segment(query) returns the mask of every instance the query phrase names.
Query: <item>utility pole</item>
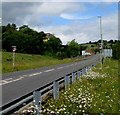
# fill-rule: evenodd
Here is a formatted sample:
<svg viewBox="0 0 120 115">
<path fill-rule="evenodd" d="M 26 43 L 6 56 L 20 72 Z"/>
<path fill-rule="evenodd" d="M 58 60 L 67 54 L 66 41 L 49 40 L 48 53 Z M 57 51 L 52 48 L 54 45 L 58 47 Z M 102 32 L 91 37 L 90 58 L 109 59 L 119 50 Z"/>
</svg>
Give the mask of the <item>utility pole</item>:
<svg viewBox="0 0 120 115">
<path fill-rule="evenodd" d="M 100 19 L 100 31 L 101 43 L 100 56 L 100 66 L 102 70 L 102 52 L 103 46 L 102 33 L 102 17 L 100 16 L 97 17 Z"/>
</svg>

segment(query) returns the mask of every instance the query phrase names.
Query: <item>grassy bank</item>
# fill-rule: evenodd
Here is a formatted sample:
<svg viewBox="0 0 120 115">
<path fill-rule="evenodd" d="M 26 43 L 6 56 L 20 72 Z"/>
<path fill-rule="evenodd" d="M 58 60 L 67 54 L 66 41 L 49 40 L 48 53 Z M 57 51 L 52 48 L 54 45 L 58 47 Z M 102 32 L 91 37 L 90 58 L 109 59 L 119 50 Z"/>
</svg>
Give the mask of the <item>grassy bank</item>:
<svg viewBox="0 0 120 115">
<path fill-rule="evenodd" d="M 99 69 L 100 65 L 99 64 L 85 75 L 78 79 L 76 83 L 72 84 L 68 90 L 64 90 L 60 92 L 60 96 L 59 100 L 56 101 L 51 98 L 50 99 L 46 101 L 45 105 L 42 106 L 42 111 L 40 111 L 44 114 L 58 114 L 62 115 L 66 114 L 70 115 L 87 113 L 88 114 L 98 113 L 109 114 L 113 113 L 114 114 L 120 114 L 120 108 L 119 93 L 118 93 L 120 86 L 119 88 L 118 77 L 118 62 L 115 60 L 110 59 L 106 59 L 103 65 L 103 69 L 101 70 Z M 31 107 L 31 110 L 24 110 L 23 113 L 32 113 L 33 111 L 33 107 Z"/>
<path fill-rule="evenodd" d="M 52 65 L 65 63 L 72 62 L 80 60 L 83 60 L 81 59 L 66 59 L 60 60 L 52 57 L 37 55 L 26 54 L 16 53 L 15 56 L 15 68 L 12 67 L 12 61 L 13 63 L 12 59 L 13 53 L 11 52 L 2 52 L 2 72 L 4 73 L 16 71 L 35 68 L 41 67 L 48 66 Z M 88 58 L 83 58 L 85 59 L 89 58 L 87 57 Z"/>
</svg>

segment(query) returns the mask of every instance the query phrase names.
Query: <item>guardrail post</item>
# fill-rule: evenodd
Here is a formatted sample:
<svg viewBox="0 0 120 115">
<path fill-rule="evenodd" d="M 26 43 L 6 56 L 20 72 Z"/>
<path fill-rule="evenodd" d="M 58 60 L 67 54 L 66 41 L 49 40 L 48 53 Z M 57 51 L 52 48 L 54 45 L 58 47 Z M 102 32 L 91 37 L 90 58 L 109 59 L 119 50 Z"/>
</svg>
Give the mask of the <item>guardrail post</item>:
<svg viewBox="0 0 120 115">
<path fill-rule="evenodd" d="M 76 82 L 76 77 L 75 73 L 72 73 L 72 83 Z"/>
<path fill-rule="evenodd" d="M 80 71 L 80 76 L 82 76 L 82 68 Z"/>
<path fill-rule="evenodd" d="M 84 76 L 86 73 L 86 66 L 84 69 Z"/>
<path fill-rule="evenodd" d="M 79 79 L 80 77 L 80 71 L 77 71 L 77 75 Z"/>
<path fill-rule="evenodd" d="M 33 92 L 34 98 L 35 113 L 36 115 L 40 115 L 41 105 L 41 92 L 37 91 L 35 91 Z"/>
<path fill-rule="evenodd" d="M 89 64 L 88 68 L 88 72 L 89 71 L 91 66 Z"/>
<path fill-rule="evenodd" d="M 70 84 L 69 77 L 68 76 L 65 76 L 65 91 L 69 86 L 69 82 Z"/>
<path fill-rule="evenodd" d="M 60 99 L 59 98 L 59 83 L 55 81 L 54 83 L 53 81 L 53 92 L 54 100 Z"/>
<path fill-rule="evenodd" d="M 85 67 L 85 74 L 87 74 L 87 68 L 89 67 Z"/>
<path fill-rule="evenodd" d="M 80 70 L 82 71 L 82 77 L 84 74 L 84 69 Z"/>
</svg>

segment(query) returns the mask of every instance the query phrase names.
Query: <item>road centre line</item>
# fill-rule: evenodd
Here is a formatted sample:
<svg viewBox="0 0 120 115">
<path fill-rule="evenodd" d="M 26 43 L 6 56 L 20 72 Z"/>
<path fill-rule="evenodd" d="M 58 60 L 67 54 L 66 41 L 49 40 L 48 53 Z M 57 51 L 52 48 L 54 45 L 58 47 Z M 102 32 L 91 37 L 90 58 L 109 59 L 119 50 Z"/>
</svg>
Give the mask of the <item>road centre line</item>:
<svg viewBox="0 0 120 115">
<path fill-rule="evenodd" d="M 29 77 L 41 74 L 43 72 L 39 72 L 37 73 L 27 75 L 29 76 Z"/>
<path fill-rule="evenodd" d="M 4 79 L 5 81 L 9 80 L 8 81 L 14 78 L 7 78 L 9 79 Z"/>
<path fill-rule="evenodd" d="M 45 72 L 49 72 L 54 70 L 56 69 L 51 69 L 44 71 Z"/>
<path fill-rule="evenodd" d="M 64 67 L 69 67 L 71 65 L 68 65 Z"/>
<path fill-rule="evenodd" d="M 2 80 L 2 83 L 8 83 L 8 81 L 4 80 Z"/>
<path fill-rule="evenodd" d="M 19 78 L 14 80 L 8 81 L 7 81 L 4 83 L 0 84 L 1 85 L 3 85 L 13 82 L 23 79 L 25 77 L 21 77 Z M 1 81 L 4 82 L 4 80 Z"/>
<path fill-rule="evenodd" d="M 62 69 L 64 67 L 58 67 L 60 68 L 56 68 L 58 69 Z"/>
</svg>

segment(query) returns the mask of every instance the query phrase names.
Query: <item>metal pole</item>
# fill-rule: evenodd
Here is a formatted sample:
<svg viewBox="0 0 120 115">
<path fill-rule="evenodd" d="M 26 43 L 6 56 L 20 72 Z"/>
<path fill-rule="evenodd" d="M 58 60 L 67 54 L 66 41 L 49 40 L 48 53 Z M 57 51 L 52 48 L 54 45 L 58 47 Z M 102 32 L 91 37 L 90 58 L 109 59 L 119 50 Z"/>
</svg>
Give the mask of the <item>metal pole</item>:
<svg viewBox="0 0 120 115">
<path fill-rule="evenodd" d="M 100 67 L 102 70 L 102 50 L 103 46 L 102 33 L 102 17 L 100 16 L 97 17 L 100 18 L 100 31 L 101 43 L 100 58 Z"/>
</svg>

